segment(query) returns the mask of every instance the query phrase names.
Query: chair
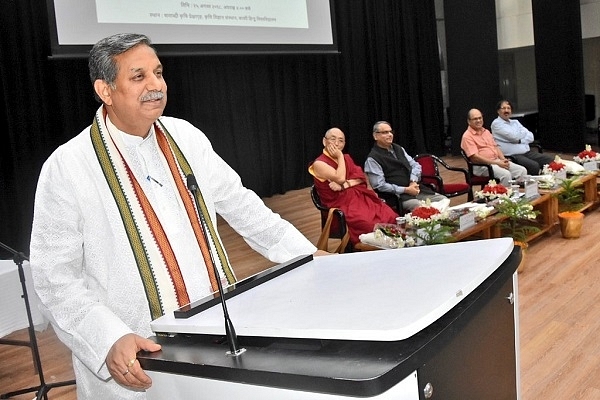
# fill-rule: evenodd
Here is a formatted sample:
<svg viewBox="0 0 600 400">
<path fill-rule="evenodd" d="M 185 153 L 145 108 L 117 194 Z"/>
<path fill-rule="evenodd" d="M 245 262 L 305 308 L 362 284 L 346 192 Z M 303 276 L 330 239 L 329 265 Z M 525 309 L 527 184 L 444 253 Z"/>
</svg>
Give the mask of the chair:
<svg viewBox="0 0 600 400">
<path fill-rule="evenodd" d="M 414 157 L 415 160 L 420 164 L 422 169 L 421 182 L 429 186 L 435 191 L 447 197 L 453 197 L 465 194 L 467 194 L 469 201 L 473 200 L 473 195 L 469 181 L 469 175 L 467 170 L 463 168 L 451 166 L 437 156 L 430 154 L 421 154 Z M 440 174 L 438 165 L 442 165 L 446 170 L 450 171 L 461 172 L 464 176 L 464 182 L 446 183 L 445 184 Z"/>
<path fill-rule="evenodd" d="M 541 144 L 536 140 L 535 140 L 529 144 L 530 148 L 535 148 L 539 153 L 543 153 L 543 148 Z M 514 158 L 513 156 L 508 156 L 507 154 L 506 158 L 510 159 L 509 160 L 518 164 Z"/>
<path fill-rule="evenodd" d="M 374 189 L 375 192 L 378 196 L 381 199 L 389 206 L 396 211 L 398 215 L 404 215 L 405 213 L 400 199 L 397 195 L 388 192 L 384 192 Z"/>
<path fill-rule="evenodd" d="M 331 209 L 323 205 L 313 184 L 310 189 L 310 193 L 314 206 L 320 211 L 321 217 L 321 223 L 322 235 L 317 246 L 322 250 L 328 250 L 325 248 L 320 248 L 327 246 L 326 240 L 331 239 L 340 239 L 340 244 L 335 252 L 342 253 L 352 251 L 352 244 L 348 241 L 349 233 L 345 217 L 343 211 L 337 208 Z M 324 233 L 324 229 L 329 229 L 329 234 Z M 323 237 L 324 234 L 328 235 L 326 239 Z M 326 243 L 320 243 L 324 241 Z M 319 244 L 325 244 L 322 246 Z"/>
<path fill-rule="evenodd" d="M 530 147 L 535 148 L 536 148 L 539 153 L 543 153 L 543 148 L 541 144 L 536 140 L 534 140 L 531 144 L 530 142 Z"/>
<path fill-rule="evenodd" d="M 482 190 L 484 186 L 488 184 L 489 180 L 495 179 L 493 171 L 492 166 L 488 164 L 474 163 L 468 158 L 465 152 L 461 148 L 461 154 L 467 164 L 469 176 L 469 184 L 471 188 L 471 192 L 469 196 L 469 201 L 473 200 L 473 186 L 479 185 Z M 488 176 L 475 175 L 473 170 L 475 166 L 480 166 L 487 167 L 488 171 Z"/>
</svg>

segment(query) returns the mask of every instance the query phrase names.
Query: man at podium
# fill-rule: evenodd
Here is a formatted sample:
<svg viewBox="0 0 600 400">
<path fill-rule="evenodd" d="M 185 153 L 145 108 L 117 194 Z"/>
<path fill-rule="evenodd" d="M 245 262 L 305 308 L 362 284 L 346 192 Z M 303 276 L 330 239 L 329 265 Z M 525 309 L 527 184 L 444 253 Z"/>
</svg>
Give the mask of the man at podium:
<svg viewBox="0 0 600 400">
<path fill-rule="evenodd" d="M 90 52 L 89 67 L 96 98 L 102 103 L 89 127 L 54 152 L 43 166 L 36 194 L 30 258 L 35 287 L 43 305 L 43 311 L 50 320 L 59 337 L 72 350 L 78 399 L 142 399 L 151 383 L 135 356 L 140 350 L 157 351 L 161 346 L 145 338 L 152 335 L 150 322 L 164 314 L 215 291 L 220 279 L 225 287 L 236 280 L 216 229 L 216 213 L 220 214 L 254 249 L 272 261 L 281 263 L 297 256 L 315 253 L 316 249 L 297 229 L 267 208 L 257 195 L 243 186 L 237 173 L 216 154 L 206 136 L 185 120 L 162 116 L 168 95 L 162 65 L 149 39 L 139 34 L 118 34 L 99 41 Z M 197 189 L 189 188 L 191 176 Z"/>
</svg>

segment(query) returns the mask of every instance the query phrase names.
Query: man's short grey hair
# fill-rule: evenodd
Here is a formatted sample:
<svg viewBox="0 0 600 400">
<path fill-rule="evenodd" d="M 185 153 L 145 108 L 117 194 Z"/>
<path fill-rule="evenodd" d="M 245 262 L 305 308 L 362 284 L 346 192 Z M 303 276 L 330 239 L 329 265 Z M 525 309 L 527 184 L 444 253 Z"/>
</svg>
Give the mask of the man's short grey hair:
<svg viewBox="0 0 600 400">
<path fill-rule="evenodd" d="M 92 84 L 98 79 L 106 81 L 113 89 L 118 73 L 118 68 L 115 57 L 141 44 L 146 45 L 154 49 L 150 39 L 146 35 L 130 33 L 120 33 L 102 39 L 95 44 L 91 49 L 88 63 L 90 77 Z M 94 92 L 96 99 L 101 101 L 97 94 Z"/>
<path fill-rule="evenodd" d="M 389 122 L 385 121 L 377 121 L 373 126 L 372 131 L 373 133 L 378 132 L 379 128 L 380 125 L 385 124 L 391 127 L 391 124 Z"/>
</svg>

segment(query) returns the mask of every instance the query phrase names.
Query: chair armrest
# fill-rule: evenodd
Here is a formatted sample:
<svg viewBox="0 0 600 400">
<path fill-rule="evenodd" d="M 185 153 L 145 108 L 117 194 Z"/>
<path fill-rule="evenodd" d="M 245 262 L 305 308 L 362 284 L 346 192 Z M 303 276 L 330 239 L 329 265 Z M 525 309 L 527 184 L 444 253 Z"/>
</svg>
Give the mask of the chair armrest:
<svg viewBox="0 0 600 400">
<path fill-rule="evenodd" d="M 395 208 L 398 214 L 401 215 L 403 214 L 403 210 L 402 203 L 398 196 L 393 193 L 379 191 L 379 190 L 374 189 L 380 199 L 388 204 L 390 207 Z"/>
<path fill-rule="evenodd" d="M 443 191 L 443 181 L 441 177 L 440 176 L 432 175 L 421 175 L 421 183 L 429 187 L 433 190 L 437 192 Z M 427 179 L 429 180 L 433 180 L 436 182 L 437 188 L 431 183 L 425 182 L 423 181 Z"/>
<path fill-rule="evenodd" d="M 463 173 L 466 182 L 469 182 L 469 175 L 467 170 L 463 168 L 459 167 L 453 167 L 449 165 L 443 160 L 437 156 L 433 156 L 435 161 L 442 165 L 442 166 L 448 170 Z"/>
<path fill-rule="evenodd" d="M 343 236 L 346 234 L 347 226 L 345 216 L 342 210 L 337 208 L 335 208 L 333 212 L 334 213 L 336 218 L 338 218 L 340 226 L 341 235 Z"/>
<path fill-rule="evenodd" d="M 492 165 L 488 164 L 481 163 L 477 163 L 471 162 L 471 165 L 474 166 L 479 166 L 486 167 L 488 170 L 488 175 L 490 178 L 491 179 L 495 179 L 495 177 L 493 171 Z"/>
<path fill-rule="evenodd" d="M 539 153 L 543 153 L 543 149 L 541 144 L 536 140 L 534 140 L 531 144 L 530 142 L 530 147 L 533 147 L 537 149 Z"/>
</svg>

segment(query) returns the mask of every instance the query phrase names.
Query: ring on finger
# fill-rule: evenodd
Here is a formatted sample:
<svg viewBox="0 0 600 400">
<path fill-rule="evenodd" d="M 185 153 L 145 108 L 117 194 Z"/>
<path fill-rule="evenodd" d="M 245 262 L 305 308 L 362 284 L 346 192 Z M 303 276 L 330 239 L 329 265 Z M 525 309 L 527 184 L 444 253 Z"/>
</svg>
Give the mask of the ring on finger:
<svg viewBox="0 0 600 400">
<path fill-rule="evenodd" d="M 122 375 L 125 376 L 129 373 L 129 369 L 126 369 L 125 372 L 124 371 Z"/>
<path fill-rule="evenodd" d="M 134 357 L 133 359 L 129 360 L 128 364 L 127 362 L 127 367 L 132 367 L 134 364 L 136 360 Z"/>
</svg>

